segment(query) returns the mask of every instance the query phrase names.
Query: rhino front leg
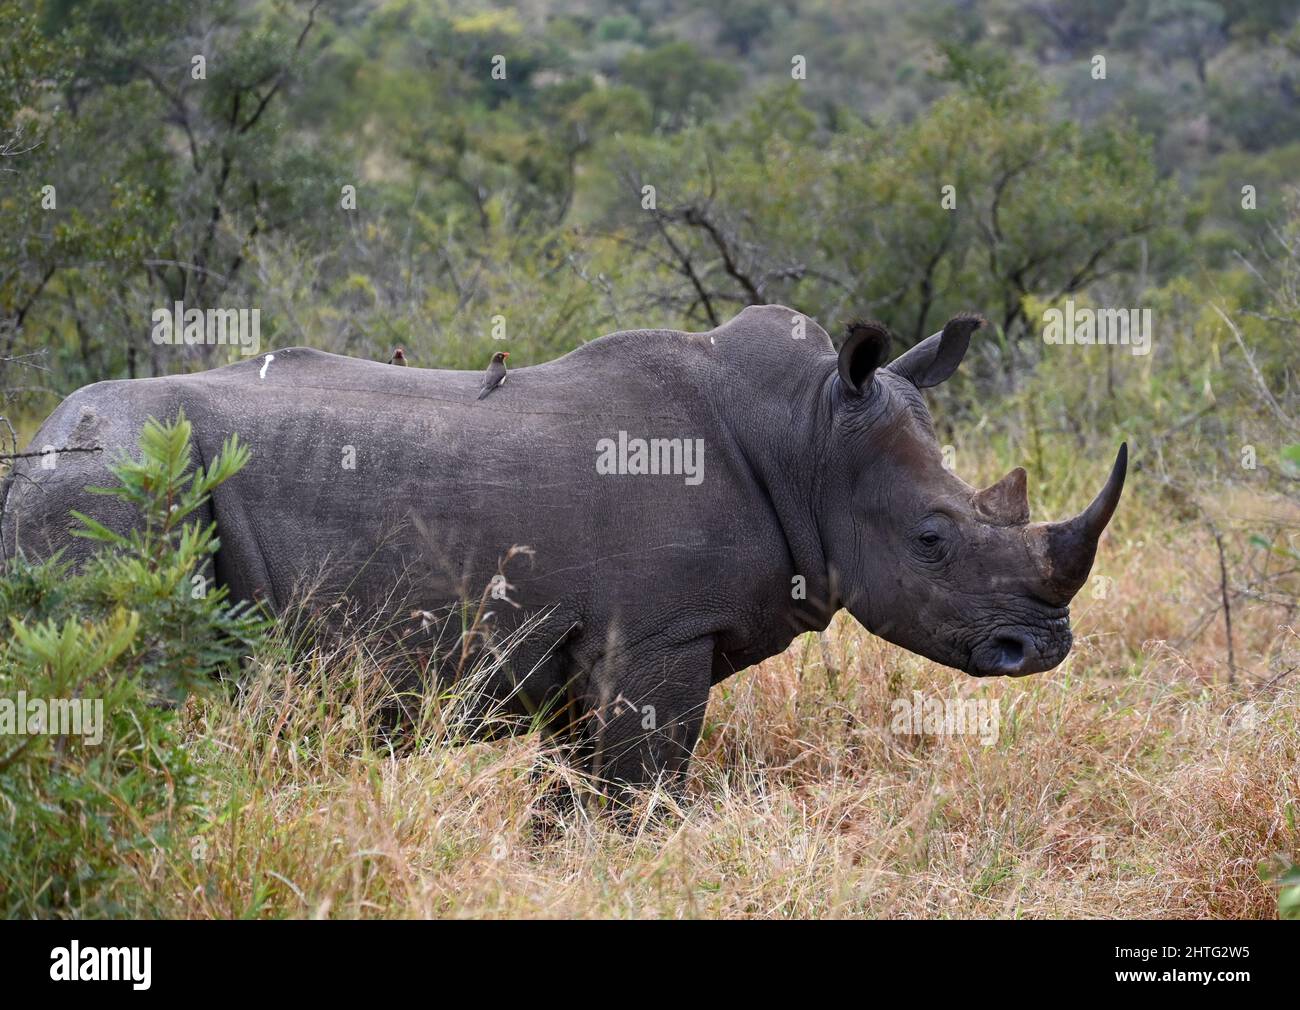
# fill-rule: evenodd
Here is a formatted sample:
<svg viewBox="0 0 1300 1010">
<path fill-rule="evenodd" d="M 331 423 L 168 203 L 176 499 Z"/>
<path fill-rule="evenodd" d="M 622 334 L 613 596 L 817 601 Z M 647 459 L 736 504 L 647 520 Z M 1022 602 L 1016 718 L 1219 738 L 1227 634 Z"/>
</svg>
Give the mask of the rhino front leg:
<svg viewBox="0 0 1300 1010">
<path fill-rule="evenodd" d="M 589 769 L 597 779 L 608 785 L 611 798 L 627 800 L 635 790 L 662 784 L 673 791 L 680 789 L 701 729 L 711 684 L 712 640 L 698 640 L 686 645 L 603 658 L 593 672 L 584 732 L 589 748 Z"/>
</svg>

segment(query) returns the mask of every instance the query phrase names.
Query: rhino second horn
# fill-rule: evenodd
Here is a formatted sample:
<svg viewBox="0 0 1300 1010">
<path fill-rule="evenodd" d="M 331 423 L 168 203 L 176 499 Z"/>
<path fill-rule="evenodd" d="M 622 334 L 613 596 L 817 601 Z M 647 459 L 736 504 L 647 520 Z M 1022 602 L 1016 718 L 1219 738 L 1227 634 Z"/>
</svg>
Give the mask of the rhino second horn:
<svg viewBox="0 0 1300 1010">
<path fill-rule="evenodd" d="M 977 511 L 989 522 L 995 525 L 1023 525 L 1029 521 L 1029 507 L 1027 495 L 1027 475 L 1023 467 L 1016 467 L 994 485 L 975 493 L 973 500 Z"/>
<path fill-rule="evenodd" d="M 1037 531 L 1050 592 L 1063 604 L 1069 601 L 1087 581 L 1095 555 L 1098 540 L 1111 518 L 1118 504 L 1125 481 L 1128 454 L 1127 443 L 1122 443 L 1106 484 L 1098 495 L 1082 513 L 1068 521 L 1041 525 Z"/>
</svg>

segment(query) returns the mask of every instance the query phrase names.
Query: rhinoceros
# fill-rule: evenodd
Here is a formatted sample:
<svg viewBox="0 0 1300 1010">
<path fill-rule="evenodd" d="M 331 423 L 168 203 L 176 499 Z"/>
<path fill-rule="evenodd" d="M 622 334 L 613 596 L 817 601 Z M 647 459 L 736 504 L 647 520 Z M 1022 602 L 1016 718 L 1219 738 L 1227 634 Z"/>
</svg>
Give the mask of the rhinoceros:
<svg viewBox="0 0 1300 1010">
<path fill-rule="evenodd" d="M 1122 445 L 1105 486 L 1083 513 L 1060 523 L 1031 523 L 1023 468 L 979 491 L 946 469 L 921 390 L 946 380 L 961 362 L 980 317 L 962 314 L 887 365 L 890 334 L 880 323 L 851 323 L 838 353 L 823 327 L 792 308 L 754 305 L 707 333 L 639 329 L 602 336 L 553 361 L 510 371 L 510 381 L 480 401 L 480 373 L 392 366 L 296 346 L 193 375 L 99 382 L 70 395 L 40 429 L 32 445 L 106 451 L 61 454 L 53 470 L 28 461 L 9 485 L 3 518 L 4 550 L 40 557 L 61 548 L 75 561 L 86 545 L 67 536 L 74 508 L 121 532 L 137 520 L 115 501 L 83 490 L 110 481 L 110 457 L 135 446 L 144 421 L 185 412 L 193 423 L 195 464 L 211 459 L 225 437 L 236 431 L 252 450 L 251 464 L 215 492 L 207 510 L 221 540 L 213 574 L 238 597 L 286 609 L 304 578 L 371 611 L 448 613 L 468 599 L 487 598 L 496 636 L 529 627 L 480 687 L 501 711 L 535 717 L 552 734 L 573 736 L 589 772 L 615 790 L 681 780 L 699 733 L 711 685 L 786 649 L 800 633 L 824 629 L 841 607 L 874 635 L 973 676 L 1023 676 L 1059 665 L 1072 645 L 1068 604 L 1085 582 L 1125 480 L 1127 449 Z"/>
</svg>

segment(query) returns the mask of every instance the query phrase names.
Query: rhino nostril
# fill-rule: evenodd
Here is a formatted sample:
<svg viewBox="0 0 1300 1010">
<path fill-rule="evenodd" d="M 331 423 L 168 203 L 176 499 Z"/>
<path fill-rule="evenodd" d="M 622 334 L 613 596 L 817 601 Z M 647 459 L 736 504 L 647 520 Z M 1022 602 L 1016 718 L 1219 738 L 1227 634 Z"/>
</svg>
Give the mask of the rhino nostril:
<svg viewBox="0 0 1300 1010">
<path fill-rule="evenodd" d="M 1026 651 L 1024 641 L 1020 638 L 1004 635 L 999 635 L 992 641 L 996 651 L 996 665 L 1001 671 L 1009 673 L 1017 671 L 1024 665 Z"/>
</svg>

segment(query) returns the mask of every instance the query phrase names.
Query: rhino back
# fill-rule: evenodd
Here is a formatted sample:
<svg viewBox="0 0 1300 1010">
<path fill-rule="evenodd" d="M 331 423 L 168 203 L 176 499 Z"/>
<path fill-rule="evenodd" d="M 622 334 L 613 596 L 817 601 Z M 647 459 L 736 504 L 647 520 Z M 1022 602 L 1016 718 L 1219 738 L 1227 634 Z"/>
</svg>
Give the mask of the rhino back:
<svg viewBox="0 0 1300 1010">
<path fill-rule="evenodd" d="M 550 363 L 512 370 L 504 386 L 478 401 L 481 374 L 434 369 L 400 369 L 296 347 L 210 372 L 179 378 L 203 455 L 211 457 L 227 434 L 236 431 L 252 450 L 252 463 L 213 496 L 226 558 L 226 574 L 239 592 L 286 600 L 297 577 L 322 575 L 326 585 L 369 598 L 390 597 L 396 584 L 408 586 L 403 598 L 432 608 L 482 591 L 511 546 L 529 546 L 533 559 L 518 558 L 506 573 L 515 601 L 525 608 L 567 603 L 578 620 L 596 610 L 654 615 L 654 598 L 666 585 L 689 591 L 701 571 L 717 572 L 743 536 L 754 537 L 754 522 L 744 520 L 746 475 L 711 402 L 691 380 L 700 337 L 666 331 L 632 331 L 609 336 Z M 703 439 L 706 478 L 690 487 L 680 475 L 597 474 L 597 444 L 622 432 L 633 438 Z"/>
</svg>

